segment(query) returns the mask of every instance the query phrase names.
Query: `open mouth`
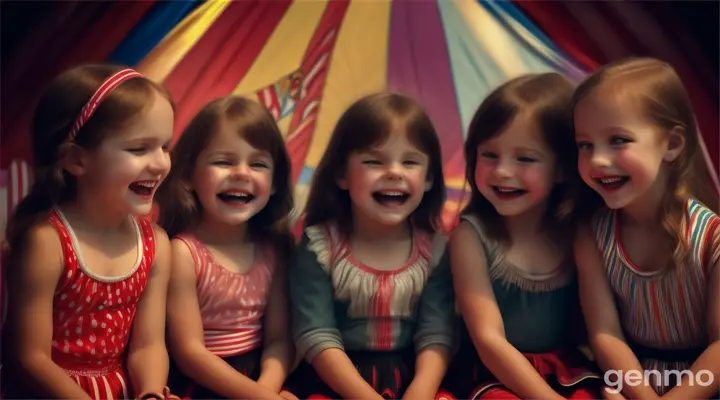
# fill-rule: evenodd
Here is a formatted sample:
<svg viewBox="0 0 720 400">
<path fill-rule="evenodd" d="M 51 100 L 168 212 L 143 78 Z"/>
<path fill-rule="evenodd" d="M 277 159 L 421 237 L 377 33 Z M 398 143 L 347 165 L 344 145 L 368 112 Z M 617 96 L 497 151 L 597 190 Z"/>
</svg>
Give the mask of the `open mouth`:
<svg viewBox="0 0 720 400">
<path fill-rule="evenodd" d="M 385 191 L 377 191 L 372 193 L 372 196 L 375 201 L 380 204 L 387 207 L 395 207 L 403 205 L 409 198 L 409 193 L 401 191 L 393 190 L 387 190 Z"/>
<path fill-rule="evenodd" d="M 596 183 L 600 185 L 604 189 L 610 191 L 618 190 L 626 184 L 630 180 L 630 176 L 604 176 L 606 177 L 593 178 Z"/>
<path fill-rule="evenodd" d="M 130 190 L 137 195 L 143 197 L 151 197 L 159 181 L 142 180 L 144 181 L 136 181 L 130 184 L 129 187 Z"/>
<path fill-rule="evenodd" d="M 223 202 L 227 204 L 236 205 L 245 205 L 252 201 L 256 197 L 251 193 L 246 191 L 231 190 L 218 193 L 217 197 Z"/>
<path fill-rule="evenodd" d="M 493 191 L 498 198 L 507 200 L 510 199 L 514 199 L 519 197 L 527 193 L 527 190 L 512 187 L 500 186 L 492 186 Z"/>
</svg>

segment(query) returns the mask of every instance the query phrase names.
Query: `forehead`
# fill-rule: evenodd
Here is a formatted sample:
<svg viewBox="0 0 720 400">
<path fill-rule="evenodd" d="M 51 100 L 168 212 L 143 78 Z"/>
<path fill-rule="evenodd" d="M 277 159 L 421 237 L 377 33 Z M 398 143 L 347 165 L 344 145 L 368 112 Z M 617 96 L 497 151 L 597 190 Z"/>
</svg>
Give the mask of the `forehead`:
<svg viewBox="0 0 720 400">
<path fill-rule="evenodd" d="M 131 121 L 122 131 L 119 135 L 111 135 L 110 140 L 117 142 L 139 141 L 144 140 L 163 143 L 169 142 L 173 139 L 174 113 L 170 104 L 165 98 L 155 93 L 152 103 L 146 106 L 145 110 Z"/>
<path fill-rule="evenodd" d="M 210 155 L 218 153 L 240 153 L 244 154 L 248 153 L 253 154 L 270 155 L 267 151 L 255 147 L 243 137 L 243 135 L 231 126 L 226 124 L 221 124 L 217 132 L 214 133 L 210 141 L 203 152 L 206 155 Z"/>
<path fill-rule="evenodd" d="M 367 148 L 358 150 L 353 153 L 357 154 L 370 153 L 418 153 L 425 156 L 424 152 L 413 144 L 405 126 L 396 123 L 393 129 L 385 139 L 373 144 Z"/>
<path fill-rule="evenodd" d="M 505 149 L 530 150 L 546 153 L 550 151 L 537 125 L 529 117 L 523 116 L 516 116 L 513 120 L 504 130 L 490 139 L 480 143 L 478 147 L 497 147 Z"/>
<path fill-rule="evenodd" d="M 605 133 L 620 128 L 627 130 L 645 130 L 651 125 L 644 117 L 636 96 L 629 93 L 608 88 L 599 88 L 592 91 L 576 105 L 573 115 L 575 126 L 576 135 L 592 135 Z"/>
</svg>

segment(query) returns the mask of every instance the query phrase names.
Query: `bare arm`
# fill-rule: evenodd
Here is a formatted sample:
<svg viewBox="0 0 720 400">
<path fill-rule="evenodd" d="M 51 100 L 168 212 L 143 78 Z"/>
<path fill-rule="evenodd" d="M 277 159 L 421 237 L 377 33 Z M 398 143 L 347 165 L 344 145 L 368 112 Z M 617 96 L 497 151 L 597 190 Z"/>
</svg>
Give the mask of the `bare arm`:
<svg viewBox="0 0 720 400">
<path fill-rule="evenodd" d="M 471 337 L 481 359 L 491 372 L 506 386 L 522 398 L 562 399 L 537 372 L 524 355 L 508 342 L 506 338 L 502 318 L 493 291 L 487 269 L 485 252 L 474 229 L 464 221 L 455 229 L 450 239 L 450 249 L 452 272 L 455 291 L 459 306 Z"/>
<path fill-rule="evenodd" d="M 32 229 L 28 234 L 24 251 L 18 264 L 9 269 L 10 284 L 8 284 L 10 309 L 10 323 L 6 326 L 12 330 L 18 355 L 19 366 L 26 376 L 34 383 L 33 387 L 23 388 L 32 391 L 39 397 L 89 399 L 88 395 L 58 366 L 51 360 L 51 346 L 53 327 L 53 296 L 64 267 L 62 245 L 56 232 L 48 223 Z"/>
<path fill-rule="evenodd" d="M 581 303 L 588 331 L 588 337 L 596 359 L 602 370 L 643 371 L 643 367 L 626 342 L 620 323 L 612 293 L 603 267 L 600 253 L 588 227 L 583 227 L 577 234 L 575 241 L 575 259 L 578 271 L 578 280 Z M 642 384 L 637 386 L 623 385 L 622 393 L 625 397 L 647 399 L 658 398 L 652 386 Z"/>
<path fill-rule="evenodd" d="M 696 378 L 693 386 L 689 384 L 687 375 L 683 375 L 682 385 L 677 386 L 669 391 L 663 398 L 676 399 L 706 399 L 719 391 L 718 381 L 720 377 L 720 226 L 715 231 L 713 243 L 712 271 L 709 279 L 707 313 L 709 346 L 691 366 L 693 376 L 698 377 L 698 371 L 709 371 L 714 379 L 711 385 L 701 386 Z M 702 379 L 708 380 L 708 376 L 701 375 Z"/>
<path fill-rule="evenodd" d="M 309 239 L 305 235 L 294 255 L 288 271 L 289 279 L 292 283 L 289 287 L 292 317 L 292 331 L 297 350 L 312 366 L 323 381 L 343 398 L 354 398 L 371 399 L 380 397 L 375 391 L 361 376 L 345 352 L 342 342 L 342 338 L 336 324 L 334 313 L 333 287 L 330 277 L 318 262 L 315 254 L 307 248 Z"/>
<path fill-rule="evenodd" d="M 454 303 L 454 294 L 448 253 L 444 246 L 440 249 L 434 249 L 434 251 L 443 252 L 439 262 L 429 277 L 419 302 L 417 320 L 417 328 L 414 339 L 417 355 L 415 365 L 415 374 L 404 396 L 409 399 L 434 398 L 446 373 L 450 358 L 450 352 L 453 342 L 453 330 L 455 314 Z"/>
<path fill-rule="evenodd" d="M 132 329 L 127 359 L 128 372 L 135 394 L 139 395 L 152 392 L 161 393 L 166 385 L 169 366 L 167 350 L 165 342 L 165 329 L 166 299 L 170 264 L 170 253 L 167 235 L 162 229 L 154 226 L 155 248 L 155 260 L 149 275 L 149 280 L 139 302 Z"/>
<path fill-rule="evenodd" d="M 197 298 L 195 267 L 190 251 L 185 243 L 175 238 L 171 243 L 172 253 L 172 271 L 169 285 L 167 311 L 170 348 L 175 361 L 184 374 L 202 386 L 227 398 L 255 398 L 280 399 L 276 392 L 259 384 L 236 370 L 221 358 L 214 354 L 205 347 L 201 315 Z"/>
<path fill-rule="evenodd" d="M 258 382 L 276 392 L 280 392 L 294 361 L 294 352 L 289 331 L 287 287 L 286 265 L 276 265 L 275 272 L 266 311 L 264 327 L 264 340 L 265 346 L 262 357 L 261 372 Z"/>
</svg>

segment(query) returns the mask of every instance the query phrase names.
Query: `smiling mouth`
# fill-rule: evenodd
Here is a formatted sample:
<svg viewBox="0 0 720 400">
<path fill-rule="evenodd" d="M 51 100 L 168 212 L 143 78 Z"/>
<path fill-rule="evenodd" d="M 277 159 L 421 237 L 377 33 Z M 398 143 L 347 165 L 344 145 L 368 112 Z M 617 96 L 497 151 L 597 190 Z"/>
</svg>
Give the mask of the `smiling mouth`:
<svg viewBox="0 0 720 400">
<path fill-rule="evenodd" d="M 380 204 L 387 207 L 395 207 L 403 205 L 409 198 L 409 193 L 402 191 L 391 191 L 381 191 L 373 192 L 372 196 L 375 201 Z"/>
<path fill-rule="evenodd" d="M 222 202 L 234 205 L 245 205 L 254 200 L 255 196 L 251 193 L 244 191 L 231 190 L 229 191 L 222 192 L 216 195 Z"/>
<path fill-rule="evenodd" d="M 145 181 L 137 181 L 133 182 L 128 186 L 130 190 L 139 196 L 143 197 L 147 197 L 152 195 L 158 183 L 158 181 L 143 180 Z"/>
<path fill-rule="evenodd" d="M 617 190 L 624 186 L 631 178 L 628 176 L 604 176 L 606 177 L 594 178 L 592 179 L 601 187 L 606 190 L 611 191 Z"/>
<path fill-rule="evenodd" d="M 519 197 L 527 193 L 527 190 L 517 188 L 501 186 L 492 186 L 493 191 L 498 198 L 507 200 L 510 199 L 514 199 Z"/>
</svg>

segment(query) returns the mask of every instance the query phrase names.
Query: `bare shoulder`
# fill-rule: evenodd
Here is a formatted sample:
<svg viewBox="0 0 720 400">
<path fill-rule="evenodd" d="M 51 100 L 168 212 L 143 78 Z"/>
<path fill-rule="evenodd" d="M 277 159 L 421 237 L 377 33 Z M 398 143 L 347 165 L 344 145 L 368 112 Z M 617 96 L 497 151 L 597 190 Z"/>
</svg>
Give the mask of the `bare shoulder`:
<svg viewBox="0 0 720 400">
<path fill-rule="evenodd" d="M 156 246 L 163 247 L 167 250 L 169 247 L 169 239 L 167 234 L 165 230 L 161 227 L 155 223 L 153 223 L 152 226 L 156 244 Z"/>
<path fill-rule="evenodd" d="M 21 291 L 48 286 L 54 286 L 59 279 L 64 267 L 64 259 L 63 244 L 57 230 L 46 220 L 31 227 L 26 234 L 22 249 L 17 249 L 19 253 L 17 258 L 14 257 L 13 262 L 19 263 L 18 268 L 11 268 L 15 273 L 9 274 L 9 278 L 20 284 Z"/>
</svg>

